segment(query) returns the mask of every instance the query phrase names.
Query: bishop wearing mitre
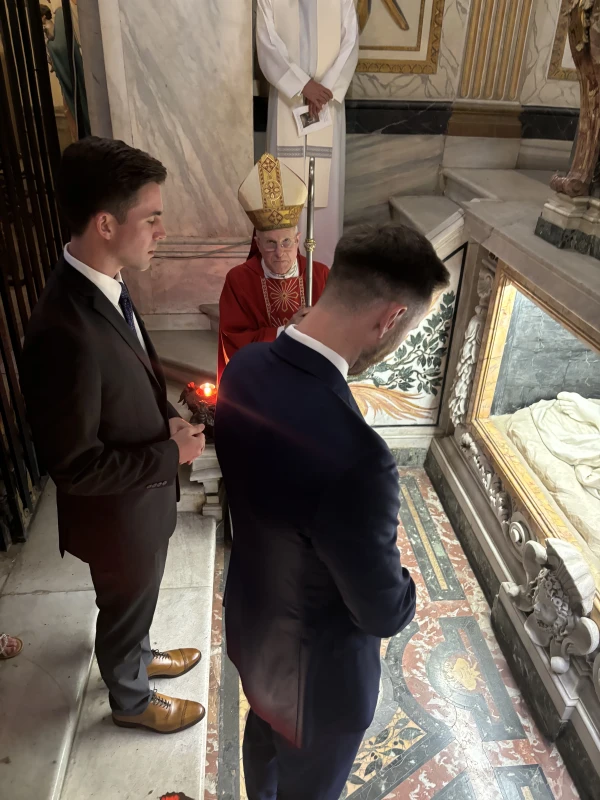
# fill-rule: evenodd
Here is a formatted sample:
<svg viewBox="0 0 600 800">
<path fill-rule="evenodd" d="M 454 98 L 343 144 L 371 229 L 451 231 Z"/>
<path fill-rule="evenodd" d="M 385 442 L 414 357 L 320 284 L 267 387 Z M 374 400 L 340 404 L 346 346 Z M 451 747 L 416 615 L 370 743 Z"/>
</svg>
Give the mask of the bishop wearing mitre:
<svg viewBox="0 0 600 800">
<path fill-rule="evenodd" d="M 358 24 L 354 0 L 257 0 L 256 25 L 257 55 L 261 69 L 270 86 L 267 131 L 267 148 L 284 164 L 308 181 L 308 159 L 315 156 L 315 238 L 319 245 L 319 257 L 331 268 L 336 245 L 343 231 L 345 172 L 345 135 L 346 131 L 344 99 L 355 71 L 358 59 Z M 332 124 L 307 135 L 299 135 L 294 109 L 308 105 L 312 118 L 327 110 Z M 306 213 L 300 219 L 301 242 L 305 239 Z"/>
<path fill-rule="evenodd" d="M 250 343 L 274 341 L 287 325 L 298 321 L 307 310 L 306 259 L 298 253 L 299 241 L 298 222 L 306 202 L 308 191 L 304 181 L 270 154 L 264 154 L 239 189 L 239 200 L 255 229 L 256 252 L 244 263 L 233 268 L 227 275 L 220 299 L 218 374 L 219 379 L 227 363 L 240 348 Z M 314 260 L 312 304 L 316 303 L 323 291 L 329 271 L 324 264 Z M 317 240 L 316 253 L 320 249 Z"/>
</svg>

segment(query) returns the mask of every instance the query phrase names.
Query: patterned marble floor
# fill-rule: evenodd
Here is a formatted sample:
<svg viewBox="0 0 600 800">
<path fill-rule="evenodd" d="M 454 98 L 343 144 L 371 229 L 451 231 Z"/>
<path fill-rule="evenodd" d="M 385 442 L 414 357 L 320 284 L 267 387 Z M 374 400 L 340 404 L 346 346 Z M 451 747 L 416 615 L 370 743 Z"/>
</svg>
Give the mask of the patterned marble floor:
<svg viewBox="0 0 600 800">
<path fill-rule="evenodd" d="M 410 569 L 419 591 L 415 620 L 399 635 L 382 643 L 382 683 L 375 721 L 367 733 L 342 797 L 354 800 L 554 800 L 575 800 L 579 797 L 555 747 L 543 740 L 511 675 L 490 627 L 490 609 L 424 470 L 400 470 L 402 503 L 398 542 L 404 564 Z M 221 601 L 226 554 L 221 543 L 217 555 L 213 620 L 205 800 L 246 800 L 240 746 L 247 706 L 236 672 L 223 653 Z"/>
</svg>

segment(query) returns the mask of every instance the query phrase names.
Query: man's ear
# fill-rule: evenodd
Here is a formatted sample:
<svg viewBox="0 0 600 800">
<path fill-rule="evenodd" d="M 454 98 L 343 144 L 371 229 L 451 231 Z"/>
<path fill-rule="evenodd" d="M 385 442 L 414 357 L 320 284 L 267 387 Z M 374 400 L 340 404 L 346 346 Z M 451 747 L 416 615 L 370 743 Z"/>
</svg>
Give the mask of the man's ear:
<svg viewBox="0 0 600 800">
<path fill-rule="evenodd" d="M 114 237 L 118 223 L 114 216 L 108 212 L 99 212 L 94 218 L 93 223 L 97 233 L 102 238 L 107 241 L 109 241 Z"/>
<path fill-rule="evenodd" d="M 382 320 L 382 324 L 380 328 L 380 338 L 383 338 L 399 321 L 406 312 L 407 311 L 407 307 L 403 305 L 391 304 L 388 308 Z"/>
</svg>

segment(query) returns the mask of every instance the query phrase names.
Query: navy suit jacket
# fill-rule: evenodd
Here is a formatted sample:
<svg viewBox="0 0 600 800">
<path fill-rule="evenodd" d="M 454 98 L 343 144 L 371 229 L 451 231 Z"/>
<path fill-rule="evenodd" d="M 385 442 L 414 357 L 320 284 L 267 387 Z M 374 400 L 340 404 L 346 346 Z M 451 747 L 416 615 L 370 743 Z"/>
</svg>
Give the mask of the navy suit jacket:
<svg viewBox="0 0 600 800">
<path fill-rule="evenodd" d="M 233 543 L 225 596 L 225 613 L 228 654 L 239 672 L 245 693 L 254 712 L 296 747 L 307 746 L 315 733 L 365 731 L 373 719 L 379 689 L 381 637 L 394 636 L 412 620 L 415 608 L 415 587 L 407 571 L 402 567 L 396 543 L 399 505 L 398 473 L 392 454 L 380 436 L 365 423 L 339 370 L 325 357 L 283 333 L 274 343 L 251 344 L 238 352 L 225 370 L 220 387 L 215 426 L 215 443 L 232 513 Z"/>
</svg>

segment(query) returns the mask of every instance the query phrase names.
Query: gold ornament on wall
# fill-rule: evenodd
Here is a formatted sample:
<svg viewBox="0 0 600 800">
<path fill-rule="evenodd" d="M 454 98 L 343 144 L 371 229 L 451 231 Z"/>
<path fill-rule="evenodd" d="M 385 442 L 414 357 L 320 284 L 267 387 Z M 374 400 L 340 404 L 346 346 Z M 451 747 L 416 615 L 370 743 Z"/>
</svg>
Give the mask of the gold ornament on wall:
<svg viewBox="0 0 600 800">
<path fill-rule="evenodd" d="M 401 9 L 397 0 L 381 0 L 388 11 L 391 17 L 401 30 L 405 31 L 409 30 L 409 25 L 404 14 Z M 360 34 L 364 30 L 371 12 L 372 0 L 358 0 L 357 8 Z"/>
<path fill-rule="evenodd" d="M 359 27 L 362 34 L 360 45 L 361 56 L 357 68 L 357 73 L 386 73 L 432 75 L 437 72 L 445 4 L 446 0 L 422 0 L 410 7 L 410 12 L 407 17 L 400 5 L 407 5 L 401 0 L 357 0 L 357 8 Z M 387 24 L 388 17 L 394 21 L 392 25 Z M 374 2 L 381 3 L 375 7 Z"/>
</svg>

